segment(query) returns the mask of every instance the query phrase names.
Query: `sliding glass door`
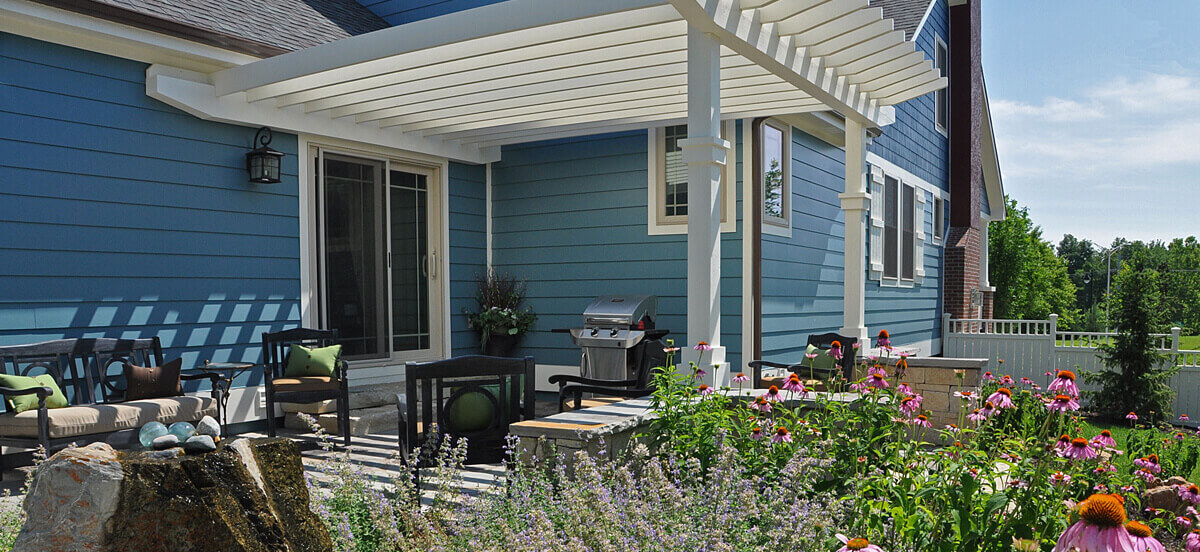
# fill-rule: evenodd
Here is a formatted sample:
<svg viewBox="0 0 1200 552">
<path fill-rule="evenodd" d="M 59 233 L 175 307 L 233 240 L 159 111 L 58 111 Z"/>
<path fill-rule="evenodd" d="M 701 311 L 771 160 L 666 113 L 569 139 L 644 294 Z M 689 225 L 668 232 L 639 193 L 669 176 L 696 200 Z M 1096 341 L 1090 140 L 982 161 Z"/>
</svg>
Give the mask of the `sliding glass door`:
<svg viewBox="0 0 1200 552">
<path fill-rule="evenodd" d="M 433 358 L 441 355 L 442 290 L 438 278 L 438 216 L 431 216 L 431 206 L 436 204 L 434 169 L 412 166 L 385 159 L 372 159 L 314 149 L 314 165 L 317 170 L 318 238 L 321 314 L 325 327 L 338 329 L 346 359 L 353 361 L 400 361 Z"/>
</svg>

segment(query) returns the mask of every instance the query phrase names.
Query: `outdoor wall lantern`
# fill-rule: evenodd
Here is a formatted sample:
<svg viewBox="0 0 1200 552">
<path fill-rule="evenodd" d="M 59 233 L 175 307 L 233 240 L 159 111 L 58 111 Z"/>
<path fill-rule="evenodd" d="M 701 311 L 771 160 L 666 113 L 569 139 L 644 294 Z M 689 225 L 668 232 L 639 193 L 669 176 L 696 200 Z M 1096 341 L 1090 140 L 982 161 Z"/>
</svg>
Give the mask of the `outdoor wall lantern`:
<svg viewBox="0 0 1200 552">
<path fill-rule="evenodd" d="M 258 146 L 247 154 L 247 169 L 249 173 L 249 179 L 250 183 L 267 184 L 281 183 L 280 176 L 281 160 L 284 154 L 268 147 L 272 139 L 272 133 L 269 127 L 262 127 L 255 134 L 254 145 Z"/>
</svg>

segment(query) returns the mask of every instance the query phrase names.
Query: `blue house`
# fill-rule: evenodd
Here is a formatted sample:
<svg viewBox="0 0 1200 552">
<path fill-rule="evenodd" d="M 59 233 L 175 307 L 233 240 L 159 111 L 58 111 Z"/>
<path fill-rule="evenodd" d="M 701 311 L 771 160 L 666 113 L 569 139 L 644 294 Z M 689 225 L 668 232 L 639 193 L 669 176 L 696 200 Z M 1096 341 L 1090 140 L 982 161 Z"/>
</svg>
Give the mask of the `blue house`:
<svg viewBox="0 0 1200 552">
<path fill-rule="evenodd" d="M 808 334 L 834 331 L 865 340 L 887 328 L 898 346 L 939 355 L 942 314 L 969 319 L 991 315 L 986 263 L 987 221 L 1003 217 L 1003 195 L 979 57 L 979 0 L 279 0 L 272 2 L 156 0 L 0 0 L 0 344 L 27 343 L 66 337 L 160 337 L 170 358 L 259 362 L 261 333 L 298 326 L 338 328 L 356 385 L 400 382 L 403 362 L 474 353 L 480 346 L 462 311 L 473 306 L 474 277 L 490 266 L 524 279 L 539 323 L 520 345 L 539 365 L 539 386 L 552 373 L 578 371 L 579 349 L 551 328 L 579 325 L 584 306 L 604 293 L 658 295 L 660 322 L 679 343 L 712 342 L 720 379 L 754 358 L 797 362 Z M 270 147 L 283 153 L 280 183 L 250 184 L 245 158 L 260 127 L 271 128 Z M 230 412 L 237 421 L 262 419 L 260 374 L 245 374 L 235 385 Z"/>
</svg>

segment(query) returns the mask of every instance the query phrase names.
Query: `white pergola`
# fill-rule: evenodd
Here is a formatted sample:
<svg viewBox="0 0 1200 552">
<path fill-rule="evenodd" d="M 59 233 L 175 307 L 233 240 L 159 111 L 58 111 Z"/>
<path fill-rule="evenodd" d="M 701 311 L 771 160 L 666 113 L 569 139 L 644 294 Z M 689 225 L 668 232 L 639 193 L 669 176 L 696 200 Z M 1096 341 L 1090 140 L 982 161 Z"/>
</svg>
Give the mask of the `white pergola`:
<svg viewBox="0 0 1200 552">
<path fill-rule="evenodd" d="M 148 69 L 148 94 L 203 118 L 352 140 L 476 163 L 497 162 L 501 145 L 569 136 L 688 123 L 689 137 L 682 146 L 689 169 L 688 292 L 688 338 L 715 345 L 714 362 L 723 360 L 719 329 L 720 227 L 719 182 L 728 144 L 720 138 L 719 121 L 820 111 L 837 111 L 846 121 L 846 188 L 841 197 L 846 216 L 845 333 L 865 339 L 864 282 L 865 211 L 869 202 L 864 171 L 866 129 L 890 124 L 894 119 L 893 105 L 947 86 L 945 78 L 866 0 L 513 0 L 386 29 L 202 75 L 156 64 Z"/>
</svg>

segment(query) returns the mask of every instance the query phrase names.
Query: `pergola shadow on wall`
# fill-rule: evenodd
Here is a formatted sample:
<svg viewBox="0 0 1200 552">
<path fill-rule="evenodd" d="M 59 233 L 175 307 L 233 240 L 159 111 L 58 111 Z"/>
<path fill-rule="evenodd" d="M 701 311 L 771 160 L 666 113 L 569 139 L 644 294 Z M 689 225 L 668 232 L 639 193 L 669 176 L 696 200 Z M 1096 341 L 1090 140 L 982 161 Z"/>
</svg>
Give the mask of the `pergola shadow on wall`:
<svg viewBox="0 0 1200 552">
<path fill-rule="evenodd" d="M 715 345 L 711 360 L 721 364 L 725 351 L 720 345 L 720 176 L 728 145 L 720 136 L 720 121 L 819 111 L 833 111 L 845 120 L 846 186 L 840 197 L 846 216 L 844 334 L 866 339 L 864 308 L 865 215 L 869 201 L 864 174 L 866 129 L 891 124 L 894 105 L 947 86 L 946 79 L 868 0 L 514 0 L 407 24 L 205 74 L 155 64 L 147 70 L 148 95 L 202 118 L 240 124 L 267 125 L 288 131 L 376 145 L 472 163 L 498 162 L 502 145 L 555 138 L 686 123 L 690 134 L 683 144 L 689 188 L 687 336 Z"/>
</svg>

